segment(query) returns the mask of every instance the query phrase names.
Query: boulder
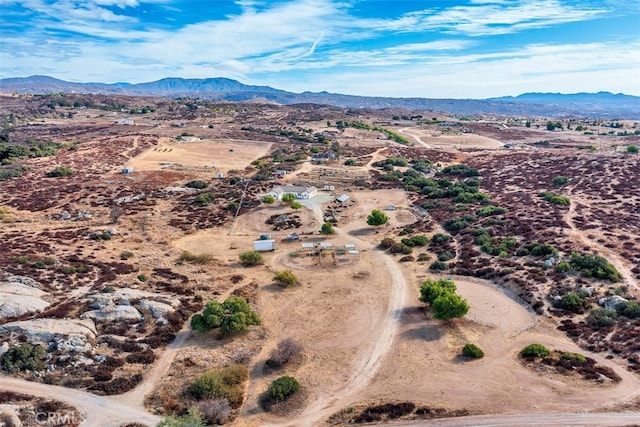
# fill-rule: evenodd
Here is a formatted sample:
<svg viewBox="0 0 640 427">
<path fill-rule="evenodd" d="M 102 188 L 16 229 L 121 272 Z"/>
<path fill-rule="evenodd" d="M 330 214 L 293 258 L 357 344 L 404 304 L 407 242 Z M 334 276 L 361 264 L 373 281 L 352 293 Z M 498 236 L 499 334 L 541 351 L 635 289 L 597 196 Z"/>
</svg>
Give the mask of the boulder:
<svg viewBox="0 0 640 427">
<path fill-rule="evenodd" d="M 18 316 L 31 312 L 40 311 L 47 307 L 51 304 L 41 298 L 47 295 L 47 293 L 37 288 L 17 281 L 11 282 L 0 282 L 0 319 Z"/>
<path fill-rule="evenodd" d="M 172 313 L 175 311 L 173 307 L 168 304 L 146 299 L 142 299 L 144 300 L 140 300 L 140 306 L 144 309 L 149 310 L 154 318 L 157 319 L 165 318 L 167 314 Z"/>
<path fill-rule="evenodd" d="M 613 310 L 617 310 L 620 306 L 628 302 L 628 300 L 624 298 L 617 295 L 613 295 L 613 296 L 602 298 L 598 300 L 598 304 L 602 306 L 607 309 Z"/>
<path fill-rule="evenodd" d="M 17 409 L 14 405 L 6 404 L 0 404 L 0 421 L 2 422 L 1 426 L 12 427 L 22 427 L 22 424 L 16 410 Z"/>
<path fill-rule="evenodd" d="M 97 321 L 104 321 L 109 322 L 116 321 L 129 320 L 140 321 L 142 317 L 140 313 L 132 306 L 109 306 L 99 310 L 94 310 L 86 312 L 79 316 L 83 319 L 93 319 Z"/>
<path fill-rule="evenodd" d="M 40 283 L 31 278 L 23 276 L 11 276 L 3 280 L 10 282 L 16 282 L 21 283 L 25 285 L 37 288 L 41 287 Z"/>
<path fill-rule="evenodd" d="M 78 320 L 56 319 L 44 319 L 33 319 L 6 323 L 0 327 L 0 334 L 14 333 L 25 335 L 30 341 L 47 344 L 54 340 L 57 336 L 70 337 L 85 337 L 93 340 L 97 334 L 94 322 L 90 319 Z"/>
</svg>

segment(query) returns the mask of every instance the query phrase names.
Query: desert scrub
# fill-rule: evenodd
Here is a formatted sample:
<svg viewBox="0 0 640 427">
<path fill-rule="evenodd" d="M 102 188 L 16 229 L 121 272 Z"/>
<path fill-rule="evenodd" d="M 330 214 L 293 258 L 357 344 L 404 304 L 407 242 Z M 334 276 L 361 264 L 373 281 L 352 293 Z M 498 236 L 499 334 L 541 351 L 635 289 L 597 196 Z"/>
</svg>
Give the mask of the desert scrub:
<svg viewBox="0 0 640 427">
<path fill-rule="evenodd" d="M 527 346 L 522 349 L 519 356 L 526 358 L 546 357 L 552 354 L 550 350 L 544 346 L 540 344 L 535 343 Z"/>
<path fill-rule="evenodd" d="M 195 264 L 207 264 L 213 260 L 213 256 L 207 253 L 199 254 L 195 254 L 188 251 L 183 251 L 178 260 L 179 261 L 187 262 L 191 262 Z"/>
</svg>

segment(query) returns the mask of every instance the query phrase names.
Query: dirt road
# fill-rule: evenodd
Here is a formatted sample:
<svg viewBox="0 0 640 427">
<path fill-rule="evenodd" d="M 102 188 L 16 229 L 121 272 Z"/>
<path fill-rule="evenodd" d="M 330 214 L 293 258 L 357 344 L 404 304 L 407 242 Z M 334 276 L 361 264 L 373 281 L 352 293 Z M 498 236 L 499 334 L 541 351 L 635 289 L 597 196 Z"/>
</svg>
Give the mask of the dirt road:
<svg viewBox="0 0 640 427">
<path fill-rule="evenodd" d="M 299 415 L 294 419 L 284 420 L 263 425 L 273 427 L 278 426 L 282 427 L 307 426 L 318 425 L 324 419 L 341 409 L 347 400 L 368 385 L 382 364 L 385 356 L 391 347 L 397 332 L 403 307 L 405 307 L 408 293 L 405 279 L 400 269 L 391 257 L 381 252 L 374 252 L 374 256 L 387 266 L 392 278 L 392 289 L 384 319 L 379 327 L 378 338 L 375 345 L 370 353 L 365 353 L 363 357 L 353 362 L 350 376 L 345 382 L 345 387 L 337 394 L 320 396 Z"/>
<path fill-rule="evenodd" d="M 140 384 L 129 392 L 113 397 L 113 399 L 124 403 L 130 406 L 144 410 L 144 399 L 147 394 L 151 393 L 170 367 L 178 351 L 191 334 L 190 321 L 188 321 L 183 326 L 174 339 L 167 347 L 160 357 Z"/>
<path fill-rule="evenodd" d="M 317 425 L 324 419 L 341 409 L 348 399 L 367 386 L 379 369 L 395 338 L 400 322 L 403 310 L 407 303 L 408 295 L 407 283 L 399 267 L 391 257 L 380 251 L 373 251 L 373 255 L 380 263 L 384 263 L 391 275 L 392 287 L 383 321 L 378 328 L 377 338 L 371 352 L 365 353 L 360 359 L 353 361 L 350 377 L 345 381 L 345 385 L 338 394 L 318 396 L 316 400 L 294 419 L 277 421 L 265 426 L 308 426 Z M 322 224 L 322 207 L 317 205 L 312 205 L 316 219 Z M 353 236 L 349 236 L 349 240 L 356 240 L 359 247 L 371 247 L 370 243 Z M 345 233 L 337 228 L 339 234 Z"/>
<path fill-rule="evenodd" d="M 416 421 L 394 422 L 373 425 L 395 427 L 410 427 L 427 425 L 435 427 L 499 426 L 533 426 L 544 427 L 567 426 L 575 427 L 584 426 L 613 426 L 636 425 L 640 422 L 640 414 L 636 412 L 622 412 L 620 413 L 563 413 L 529 414 L 491 415 L 475 416 Z"/>
<path fill-rule="evenodd" d="M 63 401 L 77 408 L 82 414 L 83 419 L 82 426 L 88 426 L 115 427 L 123 424 L 136 422 L 150 426 L 154 426 L 161 421 L 161 417 L 149 414 L 146 410 L 131 406 L 125 403 L 121 403 L 110 397 L 99 396 L 78 390 L 57 386 L 31 382 L 20 379 L 0 376 L 0 389 L 35 396 Z"/>
</svg>

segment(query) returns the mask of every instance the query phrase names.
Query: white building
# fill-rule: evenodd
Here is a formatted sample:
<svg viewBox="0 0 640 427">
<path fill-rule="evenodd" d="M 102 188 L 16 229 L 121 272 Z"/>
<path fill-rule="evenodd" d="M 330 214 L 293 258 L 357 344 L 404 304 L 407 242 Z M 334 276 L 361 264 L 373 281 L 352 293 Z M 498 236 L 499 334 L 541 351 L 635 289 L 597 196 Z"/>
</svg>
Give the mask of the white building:
<svg viewBox="0 0 640 427">
<path fill-rule="evenodd" d="M 309 187 L 302 186 L 288 185 L 283 186 L 274 186 L 268 194 L 272 196 L 278 200 L 282 200 L 282 197 L 286 194 L 292 194 L 298 199 L 309 199 L 315 197 L 317 194 L 317 188 L 313 186 Z"/>
</svg>

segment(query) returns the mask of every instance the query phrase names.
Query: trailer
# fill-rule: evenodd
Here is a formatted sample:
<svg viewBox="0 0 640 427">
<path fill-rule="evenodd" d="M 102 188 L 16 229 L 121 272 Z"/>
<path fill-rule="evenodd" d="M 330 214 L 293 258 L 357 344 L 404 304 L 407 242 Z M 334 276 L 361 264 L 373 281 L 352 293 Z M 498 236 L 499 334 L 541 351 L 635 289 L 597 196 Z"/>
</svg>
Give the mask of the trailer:
<svg viewBox="0 0 640 427">
<path fill-rule="evenodd" d="M 254 251 L 260 252 L 273 251 L 276 249 L 276 241 L 271 239 L 272 240 L 257 240 L 253 242 Z"/>
</svg>

